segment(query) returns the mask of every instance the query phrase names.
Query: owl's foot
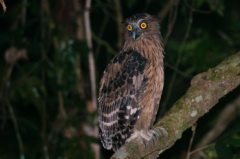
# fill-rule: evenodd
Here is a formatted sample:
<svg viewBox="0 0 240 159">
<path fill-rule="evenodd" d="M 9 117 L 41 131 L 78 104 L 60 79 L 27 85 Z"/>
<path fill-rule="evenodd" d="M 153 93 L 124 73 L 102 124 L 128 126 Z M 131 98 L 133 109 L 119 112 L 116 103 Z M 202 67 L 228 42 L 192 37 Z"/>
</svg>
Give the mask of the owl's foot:
<svg viewBox="0 0 240 159">
<path fill-rule="evenodd" d="M 157 138 L 161 135 L 162 136 L 168 136 L 168 134 L 164 128 L 160 127 L 161 128 L 156 128 L 158 129 L 154 128 L 157 130 L 153 130 L 153 129 L 145 131 L 141 130 L 140 131 L 136 130 L 134 132 L 126 141 L 127 142 L 129 142 L 134 139 L 138 137 L 142 138 L 141 139 L 141 141 L 146 147 L 146 141 L 148 141 L 155 142 Z"/>
<path fill-rule="evenodd" d="M 159 136 L 160 135 L 166 137 L 168 136 L 168 134 L 166 130 L 162 127 L 153 128 L 156 130 L 154 130 L 158 135 Z"/>
<path fill-rule="evenodd" d="M 164 128 L 160 127 L 161 128 L 155 128 L 155 130 L 153 129 L 147 131 L 146 134 L 141 136 L 142 138 L 148 141 L 155 142 L 158 137 L 161 136 L 168 136 L 168 134 Z"/>
</svg>

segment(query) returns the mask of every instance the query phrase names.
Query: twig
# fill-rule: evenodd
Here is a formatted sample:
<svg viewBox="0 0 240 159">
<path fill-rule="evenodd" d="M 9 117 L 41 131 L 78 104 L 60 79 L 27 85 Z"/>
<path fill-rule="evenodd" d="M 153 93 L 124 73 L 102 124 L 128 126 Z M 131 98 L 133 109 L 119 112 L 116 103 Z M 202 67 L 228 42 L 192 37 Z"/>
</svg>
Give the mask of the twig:
<svg viewBox="0 0 240 159">
<path fill-rule="evenodd" d="M 8 99 L 6 99 L 6 103 L 8 107 L 9 111 L 13 124 L 16 134 L 16 136 L 18 143 L 20 154 L 20 159 L 25 159 L 24 148 L 21 136 L 19 129 L 19 128 L 16 116 L 13 108 Z"/>
<path fill-rule="evenodd" d="M 21 19 L 21 24 L 24 25 L 26 21 L 27 5 L 27 2 L 28 4 L 27 0 L 23 0 L 22 5 Z"/>
<path fill-rule="evenodd" d="M 46 50 L 46 45 L 44 45 L 44 42 L 46 38 L 46 27 L 44 27 L 46 15 L 49 15 L 49 5 L 48 1 L 44 0 L 41 0 L 41 12 L 40 16 L 41 28 L 41 40 L 42 42 L 40 46 L 41 55 L 41 59 L 38 63 L 29 70 L 29 74 L 33 71 L 34 71 L 37 66 L 37 65 L 41 66 L 41 80 L 44 85 L 45 85 L 46 75 L 46 65 L 41 65 L 39 64 L 43 61 L 47 61 Z M 48 159 L 49 157 L 49 153 L 48 149 L 49 149 L 48 141 L 52 141 L 47 139 L 46 131 L 47 127 L 47 119 L 46 104 L 45 97 L 43 97 L 43 98 L 41 101 L 41 119 L 42 123 L 41 132 L 42 145 L 43 153 L 43 158 Z M 25 0 L 23 1 L 22 18 L 22 24 L 24 24 L 26 20 L 26 16 L 27 0 Z"/>
<path fill-rule="evenodd" d="M 97 4 L 101 6 L 100 7 L 102 10 L 104 14 L 103 18 L 104 16 L 104 18 L 101 24 L 98 35 L 95 35 L 92 31 L 93 37 L 93 39 L 96 40 L 97 44 L 95 48 L 96 48 L 95 51 L 95 57 L 98 58 L 100 50 L 102 45 L 104 45 L 106 46 L 104 47 L 108 47 L 105 45 L 108 45 L 110 45 L 107 42 L 104 44 L 98 42 L 103 42 L 102 41 L 102 36 L 107 25 L 109 18 L 109 14 L 110 14 L 107 10 L 105 5 L 101 3 L 104 3 L 101 1 L 96 1 Z M 95 38 L 96 36 L 98 39 Z M 101 40 L 99 41 L 98 38 L 99 39 Z"/>
<path fill-rule="evenodd" d="M 190 151 L 192 147 L 192 144 L 195 136 L 196 130 L 196 124 L 192 126 L 192 136 L 190 140 L 189 147 L 188 148 L 187 155 L 186 159 L 190 159 L 190 154 L 191 156 Z"/>
<path fill-rule="evenodd" d="M 66 119 L 63 117 L 61 112 L 59 111 L 52 125 L 53 125 L 50 133 L 48 133 L 48 136 L 47 141 L 54 141 L 54 146 L 49 148 L 51 150 L 48 150 L 48 147 L 44 145 L 43 146 L 45 152 L 50 152 L 52 153 L 48 156 L 44 156 L 46 159 L 46 157 L 49 158 L 55 158 L 56 148 L 58 145 L 59 144 L 55 144 L 59 142 L 58 140 L 59 140 L 58 136 L 60 132 L 62 132 Z"/>
<path fill-rule="evenodd" d="M 180 70 L 174 66 L 170 64 L 167 62 L 165 62 L 165 66 L 171 69 L 180 75 L 186 78 L 191 78 L 194 77 Z"/>
<path fill-rule="evenodd" d="M 1 132 L 4 128 L 6 124 L 7 118 L 7 108 L 4 106 L 2 106 L 4 104 L 0 104 L 0 108 L 1 106 L 0 111 L 1 112 L 0 117 L 0 121 L 1 121 L 0 126 L 0 130 Z M 4 92 L 2 85 L 0 87 L 0 103 L 4 103 L 2 102 L 3 100 L 3 90 Z"/>
<path fill-rule="evenodd" d="M 99 37 L 97 37 L 93 32 L 92 36 L 95 41 L 99 43 L 97 44 L 100 44 L 105 47 L 107 51 L 113 55 L 117 54 L 116 53 L 116 51 L 110 46 L 108 42 L 105 41 Z"/>
<path fill-rule="evenodd" d="M 178 10 L 178 8 L 179 0 L 171 0 L 171 2 L 172 2 L 170 6 L 173 7 L 169 10 L 171 11 L 169 17 L 168 26 L 168 30 L 166 35 L 164 39 L 164 44 L 165 46 L 171 34 L 175 24 L 177 16 Z"/>
<path fill-rule="evenodd" d="M 57 93 L 58 98 L 59 112 L 63 118 L 64 120 L 65 121 L 67 117 L 67 115 L 64 104 L 64 96 L 62 90 L 58 90 Z M 63 75 L 62 75 L 63 73 L 61 69 L 61 68 L 57 70 L 57 84 L 60 86 L 62 86 Z"/>
<path fill-rule="evenodd" d="M 223 40 L 227 42 L 229 45 L 230 46 L 232 47 L 234 44 L 234 40 L 233 40 L 225 33 L 221 30 L 217 30 L 217 32 Z"/>
<path fill-rule="evenodd" d="M 77 15 L 76 16 L 77 29 L 76 33 L 77 33 L 76 35 L 78 39 L 82 40 L 84 37 L 84 33 L 83 35 L 84 29 L 82 24 L 83 22 L 83 17 L 78 14 L 81 12 L 82 8 L 80 2 L 78 0 L 74 0 L 73 3 L 74 9 L 76 10 L 74 10 Z"/>
<path fill-rule="evenodd" d="M 5 12 L 7 8 L 5 4 L 4 0 L 0 0 L 0 2 L 3 8 L 4 12 Z"/>
<path fill-rule="evenodd" d="M 201 10 L 196 8 L 189 4 L 187 0 L 184 0 L 186 6 L 193 11 L 196 12 L 204 14 L 209 14 L 213 11 L 211 10 Z"/>
<path fill-rule="evenodd" d="M 194 150 L 190 152 L 190 156 L 191 155 L 195 153 L 203 150 L 207 148 L 215 145 L 215 143 L 212 143 L 212 144 L 201 147 Z"/>
<path fill-rule="evenodd" d="M 45 159 L 48 159 L 49 157 L 48 146 L 46 138 L 46 133 L 47 121 L 46 104 L 45 98 L 43 96 L 43 99 L 41 101 L 41 118 L 42 124 L 41 131 L 41 135 L 43 147 L 43 154 Z M 45 83 L 45 78 L 46 80 L 45 76 L 46 72 L 45 71 L 45 65 L 42 65 L 41 72 L 41 80 L 44 85 Z M 41 46 L 41 55 L 43 56 L 45 55 L 45 51 L 44 47 Z"/>
<path fill-rule="evenodd" d="M 171 12 L 171 10 L 175 4 L 177 2 L 174 0 L 169 0 L 167 4 L 162 8 L 161 12 L 158 13 L 158 15 L 161 19 L 163 21 L 167 15 L 170 10 Z M 180 0 L 176 0 L 178 1 Z"/>
<path fill-rule="evenodd" d="M 116 10 L 116 14 L 117 20 L 116 18 L 117 22 L 118 34 L 118 42 L 117 45 L 119 50 L 122 46 L 122 14 L 120 1 L 121 2 L 120 0 L 114 0 L 115 5 L 116 7 L 115 12 Z"/>
</svg>

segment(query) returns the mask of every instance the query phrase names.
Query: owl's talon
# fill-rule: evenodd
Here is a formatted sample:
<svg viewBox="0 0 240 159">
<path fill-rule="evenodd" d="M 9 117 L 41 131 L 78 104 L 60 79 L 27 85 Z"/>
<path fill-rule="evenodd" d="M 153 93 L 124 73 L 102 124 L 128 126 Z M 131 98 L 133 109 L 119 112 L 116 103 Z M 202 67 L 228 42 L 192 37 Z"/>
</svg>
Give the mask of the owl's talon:
<svg viewBox="0 0 240 159">
<path fill-rule="evenodd" d="M 129 142 L 134 139 L 138 137 L 140 137 L 141 143 L 145 145 L 145 147 L 147 146 L 146 141 L 151 141 L 153 144 L 159 135 L 158 132 L 154 131 L 156 130 L 141 131 L 137 131 L 137 130 L 129 137 L 131 138 L 128 138 L 126 142 Z"/>
<path fill-rule="evenodd" d="M 168 135 L 167 131 L 162 127 L 156 127 L 158 128 L 154 128 L 160 133 L 161 133 L 161 136 L 167 137 Z M 158 133 L 158 135 L 159 135 L 159 134 Z"/>
<path fill-rule="evenodd" d="M 152 142 L 156 142 L 155 141 L 159 135 L 155 130 L 150 130 L 147 132 L 150 137 L 150 141 Z"/>
</svg>

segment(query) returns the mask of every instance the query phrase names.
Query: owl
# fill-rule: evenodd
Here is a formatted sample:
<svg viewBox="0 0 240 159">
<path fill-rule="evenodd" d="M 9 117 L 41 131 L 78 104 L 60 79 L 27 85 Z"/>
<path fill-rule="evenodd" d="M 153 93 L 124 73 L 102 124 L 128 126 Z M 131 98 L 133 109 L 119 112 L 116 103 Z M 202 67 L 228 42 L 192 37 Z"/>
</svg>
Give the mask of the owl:
<svg viewBox="0 0 240 159">
<path fill-rule="evenodd" d="M 149 141 L 154 135 L 151 129 L 157 113 L 162 92 L 164 80 L 163 60 L 164 54 L 162 38 L 159 29 L 159 20 L 158 18 L 145 13 L 139 13 L 128 18 L 123 24 L 124 40 L 124 44 L 121 51 L 112 59 L 105 69 L 102 78 L 100 82 L 100 86 L 98 102 L 98 114 L 99 132 L 100 138 L 104 148 L 115 151 L 119 149 L 123 144 L 139 136 L 141 139 Z"/>
</svg>

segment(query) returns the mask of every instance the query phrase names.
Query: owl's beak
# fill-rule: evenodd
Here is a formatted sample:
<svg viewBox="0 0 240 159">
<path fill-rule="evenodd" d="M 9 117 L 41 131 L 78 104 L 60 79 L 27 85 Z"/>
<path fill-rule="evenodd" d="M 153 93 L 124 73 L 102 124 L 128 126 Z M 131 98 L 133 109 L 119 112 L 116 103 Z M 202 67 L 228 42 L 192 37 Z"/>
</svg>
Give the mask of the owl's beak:
<svg viewBox="0 0 240 159">
<path fill-rule="evenodd" d="M 133 33 L 133 39 L 136 40 L 138 38 L 139 34 L 138 35 L 137 30 L 134 30 Z"/>
</svg>

